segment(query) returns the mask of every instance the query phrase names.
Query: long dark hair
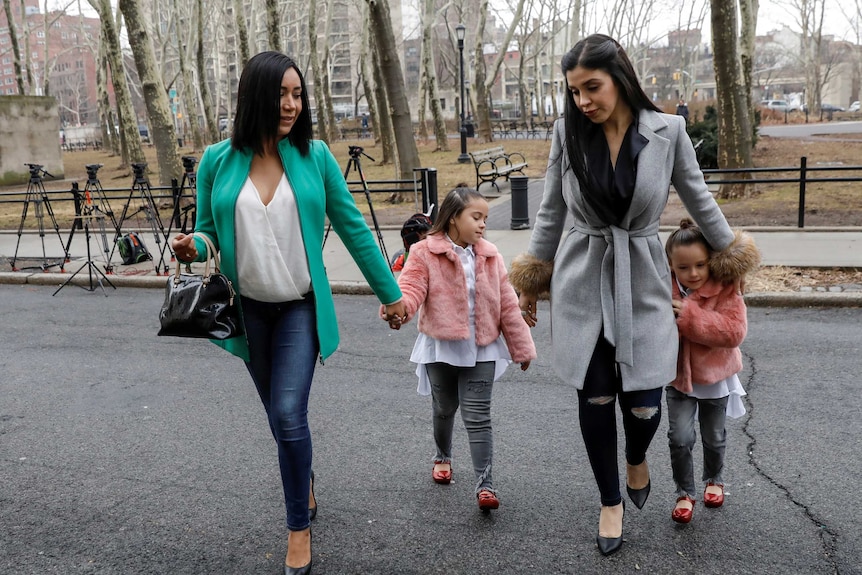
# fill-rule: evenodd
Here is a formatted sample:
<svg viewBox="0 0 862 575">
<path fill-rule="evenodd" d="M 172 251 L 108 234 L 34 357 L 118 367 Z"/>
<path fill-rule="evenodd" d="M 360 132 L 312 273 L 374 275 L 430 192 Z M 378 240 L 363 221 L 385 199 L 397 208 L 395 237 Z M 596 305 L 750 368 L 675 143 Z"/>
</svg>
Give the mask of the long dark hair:
<svg viewBox="0 0 862 575">
<path fill-rule="evenodd" d="M 661 111 L 649 98 L 640 86 L 635 70 L 625 51 L 617 41 L 607 35 L 593 34 L 577 42 L 573 48 L 562 57 L 561 66 L 563 75 L 579 66 L 591 70 L 602 70 L 610 75 L 621 96 L 631 109 L 635 120 L 641 110 Z M 581 111 L 575 102 L 571 92 L 567 90 L 564 110 L 566 143 L 570 163 L 583 190 L 589 190 L 589 170 L 585 160 L 586 146 L 586 138 L 592 123 Z"/>
<path fill-rule="evenodd" d="M 448 234 L 451 220 L 458 217 L 472 200 L 479 199 L 486 199 L 481 193 L 472 188 L 464 186 L 459 186 L 450 191 L 440 205 L 436 218 L 428 234 L 437 234 L 446 233 Z"/>
<path fill-rule="evenodd" d="M 313 133 L 310 107 L 305 80 L 297 64 L 287 55 L 274 51 L 260 52 L 249 60 L 243 70 L 239 83 L 237 98 L 237 107 L 232 136 L 232 148 L 239 150 L 250 148 L 258 155 L 263 155 L 266 143 L 277 139 L 280 116 L 280 89 L 285 72 L 292 67 L 297 73 L 300 80 L 302 109 L 287 137 L 293 146 L 297 148 L 303 156 L 308 155 L 311 140 Z"/>
</svg>

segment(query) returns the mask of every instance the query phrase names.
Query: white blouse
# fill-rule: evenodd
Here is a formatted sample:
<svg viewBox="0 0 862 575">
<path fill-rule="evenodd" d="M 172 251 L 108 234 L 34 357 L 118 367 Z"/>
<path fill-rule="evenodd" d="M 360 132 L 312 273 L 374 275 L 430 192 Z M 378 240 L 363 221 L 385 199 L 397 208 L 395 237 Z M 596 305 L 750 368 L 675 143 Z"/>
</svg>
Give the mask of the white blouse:
<svg viewBox="0 0 862 575">
<path fill-rule="evenodd" d="M 283 173 L 273 197 L 268 205 L 264 205 L 251 178 L 247 178 L 237 200 L 235 210 L 236 252 L 237 269 L 242 295 L 262 302 L 282 302 L 302 299 L 311 290 L 311 280 L 302 237 L 299 216 L 293 191 L 286 177 Z"/>
<path fill-rule="evenodd" d="M 511 362 L 511 356 L 503 336 L 486 346 L 477 346 L 475 336 L 475 254 L 470 244 L 464 249 L 453 242 L 454 251 L 459 257 L 465 273 L 468 296 L 470 337 L 464 340 L 438 340 L 420 332 L 414 345 L 410 361 L 418 364 L 416 371 L 419 380 L 417 391 L 420 395 L 430 395 L 431 389 L 425 364 L 440 362 L 459 367 L 473 367 L 479 362 L 495 361 L 495 381 L 501 377 Z M 434 297 L 430 293 L 425 297 Z"/>
</svg>

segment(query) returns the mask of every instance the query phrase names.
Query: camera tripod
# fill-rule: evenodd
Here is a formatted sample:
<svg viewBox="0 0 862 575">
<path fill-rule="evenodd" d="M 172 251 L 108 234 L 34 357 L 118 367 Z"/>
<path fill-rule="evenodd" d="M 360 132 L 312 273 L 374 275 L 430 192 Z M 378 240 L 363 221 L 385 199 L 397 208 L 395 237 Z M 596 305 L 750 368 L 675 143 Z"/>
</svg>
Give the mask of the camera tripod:
<svg viewBox="0 0 862 575">
<path fill-rule="evenodd" d="M 66 245 L 66 253 L 70 253 L 70 247 L 76 230 L 84 228 L 82 224 L 84 215 L 92 216 L 91 219 L 95 219 L 102 242 L 105 262 L 105 269 L 107 273 L 112 273 L 113 269 L 111 262 L 112 251 L 107 238 L 105 219 L 106 215 L 110 220 L 115 234 L 119 227 L 118 223 L 98 178 L 98 170 L 104 164 L 89 164 L 85 166 L 88 178 L 83 193 L 79 191 L 77 182 L 73 183 L 71 191 L 74 197 L 76 217 L 75 222 L 72 227 Z"/>
<path fill-rule="evenodd" d="M 108 250 L 104 224 L 104 213 L 98 213 L 98 209 L 91 199 L 87 192 L 82 193 L 78 188 L 77 183 L 74 183 L 72 189 L 77 212 L 73 226 L 72 233 L 77 226 L 82 226 L 85 233 L 87 252 L 87 261 L 65 281 L 57 289 L 51 296 L 54 296 L 64 287 L 70 284 L 73 280 L 83 269 L 87 267 L 89 280 L 88 287 L 80 284 L 81 288 L 91 292 L 95 291 L 97 284 L 107 298 L 107 293 L 102 282 L 103 278 L 113 289 L 117 288 L 98 267 L 94 264 L 90 247 L 90 222 L 96 220 L 102 236 L 106 254 Z M 70 234 L 70 243 L 72 235 Z"/>
<path fill-rule="evenodd" d="M 15 251 L 11 261 L 11 267 L 13 271 L 20 271 L 16 266 L 21 238 L 31 202 L 34 203 L 34 212 L 37 220 L 42 249 L 42 264 L 40 268 L 44 271 L 53 266 L 58 266 L 64 272 L 64 263 L 69 260 L 68 248 L 64 247 L 58 224 L 43 183 L 42 175 L 54 177 L 45 170 L 42 165 L 27 162 L 30 174 L 29 180 L 18 230 L 18 238 Z M 49 216 L 64 252 L 63 259 L 57 263 L 49 263 L 45 247 L 45 238 L 44 217 L 46 211 Z"/>
<path fill-rule="evenodd" d="M 184 171 L 179 187 L 173 190 L 173 211 L 168 229 L 168 236 L 175 225 L 184 234 L 191 233 L 194 229 L 196 218 L 196 179 L 195 166 L 198 160 L 192 156 L 182 156 Z M 191 220 L 191 226 L 189 226 L 189 220 Z"/>
<path fill-rule="evenodd" d="M 351 169 L 354 169 L 359 175 L 374 227 L 382 254 L 388 264 L 389 259 L 383 238 L 372 202 L 368 185 L 361 167 L 360 156 L 364 156 L 373 162 L 375 160 L 364 152 L 363 147 L 350 145 L 349 148 L 349 159 L 344 174 L 345 181 Z M 331 229 L 331 222 L 330 222 L 325 233 L 323 242 L 324 246 Z"/>
<path fill-rule="evenodd" d="M 114 239 L 114 244 L 109 259 L 113 256 L 113 252 L 120 237 L 122 225 L 126 220 L 142 212 L 152 232 L 158 251 L 161 255 L 160 260 L 156 263 L 155 270 L 157 275 L 161 275 L 159 270 L 164 269 L 164 275 L 169 275 L 168 265 L 165 261 L 162 241 L 167 239 L 166 231 L 159 216 L 158 210 L 153 197 L 149 181 L 145 173 L 148 163 L 132 163 L 133 179 L 129 194 L 118 222 Z M 141 203 L 134 212 L 129 215 L 129 209 L 136 196 Z"/>
</svg>

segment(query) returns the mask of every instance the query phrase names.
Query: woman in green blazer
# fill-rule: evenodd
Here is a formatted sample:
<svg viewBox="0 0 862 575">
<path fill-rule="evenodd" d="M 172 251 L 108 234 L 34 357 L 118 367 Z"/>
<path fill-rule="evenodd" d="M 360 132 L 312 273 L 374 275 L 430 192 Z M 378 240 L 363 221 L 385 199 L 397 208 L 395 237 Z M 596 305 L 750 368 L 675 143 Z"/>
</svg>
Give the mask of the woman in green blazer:
<svg viewBox="0 0 862 575">
<path fill-rule="evenodd" d="M 220 254 L 222 269 L 238 291 L 245 335 L 216 343 L 245 361 L 264 406 L 278 450 L 289 532 L 285 574 L 309 573 L 311 569 L 310 520 L 316 511 L 311 482 L 312 447 L 307 418 L 308 397 L 317 359 L 323 362 L 337 347 L 339 341 L 333 300 L 322 257 L 323 235 L 327 216 L 391 318 L 406 316 L 399 289 L 347 187 L 338 164 L 323 141 L 313 141 L 310 109 L 304 79 L 295 62 L 279 52 L 262 52 L 248 61 L 239 83 L 237 108 L 232 139 L 207 147 L 198 166 L 196 234 L 208 234 Z M 201 238 L 179 234 L 172 241 L 172 248 L 180 261 L 200 261 L 207 251 Z"/>
</svg>

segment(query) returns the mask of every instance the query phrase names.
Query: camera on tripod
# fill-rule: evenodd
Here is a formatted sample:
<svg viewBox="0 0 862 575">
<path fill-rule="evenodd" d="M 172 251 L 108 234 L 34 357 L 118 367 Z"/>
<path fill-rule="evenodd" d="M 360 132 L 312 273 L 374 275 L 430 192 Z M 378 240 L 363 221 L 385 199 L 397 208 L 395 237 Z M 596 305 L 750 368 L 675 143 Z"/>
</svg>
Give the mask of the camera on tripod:
<svg viewBox="0 0 862 575">
<path fill-rule="evenodd" d="M 44 169 L 44 165 L 37 164 L 33 163 L 24 163 L 29 169 L 31 177 L 41 177 L 40 173 L 45 175 L 49 177 L 54 177 Z"/>
<path fill-rule="evenodd" d="M 360 146 L 350 145 L 349 148 L 349 155 L 354 158 L 358 157 L 364 153 L 364 149 Z"/>
<path fill-rule="evenodd" d="M 89 164 L 85 166 L 86 172 L 89 179 L 96 179 L 98 170 L 104 165 L 102 164 Z"/>
<path fill-rule="evenodd" d="M 194 171 L 195 166 L 197 162 L 197 158 L 193 156 L 182 156 L 181 161 L 182 159 L 182 164 L 186 172 L 190 172 Z"/>
<path fill-rule="evenodd" d="M 145 171 L 147 167 L 148 163 L 132 163 L 131 165 L 135 179 L 141 179 L 145 178 Z"/>
</svg>

